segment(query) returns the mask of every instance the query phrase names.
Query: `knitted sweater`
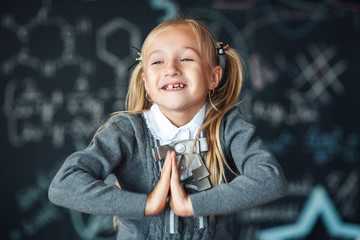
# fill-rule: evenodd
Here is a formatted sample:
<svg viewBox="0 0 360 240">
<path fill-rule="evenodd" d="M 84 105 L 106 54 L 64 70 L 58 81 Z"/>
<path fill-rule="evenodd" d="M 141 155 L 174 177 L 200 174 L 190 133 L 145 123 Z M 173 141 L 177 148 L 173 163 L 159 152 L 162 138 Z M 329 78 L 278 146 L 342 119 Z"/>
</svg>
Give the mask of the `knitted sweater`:
<svg viewBox="0 0 360 240">
<path fill-rule="evenodd" d="M 229 223 L 231 214 L 262 205 L 283 196 L 286 191 L 286 183 L 284 175 L 280 166 L 274 157 L 255 134 L 255 127 L 247 121 L 235 106 L 225 116 L 222 122 L 220 135 L 224 153 L 230 166 L 237 174 L 228 173 L 227 183 L 219 185 L 207 191 L 197 192 L 190 195 L 194 213 L 194 217 L 181 218 L 176 216 L 176 234 L 171 234 L 169 230 L 174 221 L 173 217 L 169 215 L 169 205 L 161 214 L 154 216 L 144 216 L 144 212 L 147 195 L 152 192 L 160 178 L 161 168 L 153 159 L 152 152 L 154 145 L 154 140 L 146 124 L 142 113 L 130 114 L 125 113 L 113 116 L 106 124 L 104 128 L 95 135 L 91 146 L 82 151 L 76 152 L 69 156 L 53 180 L 49 188 L 49 198 L 54 204 L 89 214 L 119 216 L 121 223 L 116 239 L 231 239 L 231 230 Z M 103 180 L 111 173 L 115 175 L 122 189 L 112 185 L 106 185 Z"/>
</svg>

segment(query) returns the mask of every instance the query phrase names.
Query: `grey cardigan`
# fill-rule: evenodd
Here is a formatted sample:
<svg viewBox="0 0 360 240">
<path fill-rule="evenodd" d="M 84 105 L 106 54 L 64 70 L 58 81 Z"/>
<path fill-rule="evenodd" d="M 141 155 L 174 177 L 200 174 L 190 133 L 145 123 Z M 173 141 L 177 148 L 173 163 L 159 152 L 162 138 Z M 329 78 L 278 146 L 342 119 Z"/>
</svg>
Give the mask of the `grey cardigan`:
<svg viewBox="0 0 360 240">
<path fill-rule="evenodd" d="M 237 174 L 227 173 L 227 182 L 206 191 L 196 192 L 190 195 L 195 217 L 184 218 L 171 216 L 169 208 L 157 216 L 144 216 L 144 212 L 147 195 L 152 192 L 160 177 L 161 168 L 154 162 L 151 150 L 154 146 L 154 140 L 141 113 L 116 115 L 108 121 L 103 129 L 94 136 L 93 144 L 84 150 L 70 155 L 54 178 L 49 188 L 49 198 L 54 204 L 89 214 L 118 216 L 122 224 L 119 229 L 116 239 L 231 239 L 231 229 L 229 225 L 230 215 L 251 208 L 262 205 L 283 196 L 286 191 L 286 183 L 284 175 L 280 166 L 274 157 L 255 134 L 255 127 L 247 121 L 235 106 L 225 116 L 222 122 L 220 135 L 224 153 L 230 166 Z M 106 185 L 103 180 L 112 172 L 117 178 L 122 190 L 113 185 Z M 175 234 L 170 233 L 169 226 L 177 229 Z"/>
</svg>

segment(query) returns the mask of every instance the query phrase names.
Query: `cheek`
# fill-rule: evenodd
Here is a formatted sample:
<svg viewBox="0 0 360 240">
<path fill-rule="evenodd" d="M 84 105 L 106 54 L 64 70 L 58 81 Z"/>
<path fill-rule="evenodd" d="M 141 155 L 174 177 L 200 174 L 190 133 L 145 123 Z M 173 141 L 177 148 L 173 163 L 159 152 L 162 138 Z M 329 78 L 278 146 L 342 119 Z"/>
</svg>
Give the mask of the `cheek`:
<svg viewBox="0 0 360 240">
<path fill-rule="evenodd" d="M 150 94 L 151 90 L 151 88 L 153 84 L 151 81 L 151 77 L 148 77 L 151 76 L 151 73 L 150 75 L 147 73 L 148 74 L 143 74 L 143 75 L 142 79 L 143 78 L 145 90 Z"/>
<path fill-rule="evenodd" d="M 147 94 L 151 94 L 153 85 L 154 85 L 149 79 L 148 77 L 145 81 L 144 79 L 144 82 L 145 90 L 149 93 Z"/>
<path fill-rule="evenodd" d="M 158 69 L 149 68 L 151 69 L 147 69 L 144 75 L 144 78 L 142 79 L 146 79 L 147 83 L 150 84 L 156 84 L 156 83 L 159 79 L 161 75 L 161 74 Z"/>
</svg>

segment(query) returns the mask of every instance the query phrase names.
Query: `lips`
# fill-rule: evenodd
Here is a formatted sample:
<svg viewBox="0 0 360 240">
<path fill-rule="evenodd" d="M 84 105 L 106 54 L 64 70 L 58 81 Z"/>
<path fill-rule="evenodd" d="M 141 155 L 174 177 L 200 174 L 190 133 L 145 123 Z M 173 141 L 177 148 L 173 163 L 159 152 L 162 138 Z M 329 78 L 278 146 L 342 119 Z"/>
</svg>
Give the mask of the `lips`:
<svg viewBox="0 0 360 240">
<path fill-rule="evenodd" d="M 184 84 L 181 83 L 177 84 L 170 84 L 166 85 L 163 87 L 161 88 L 164 90 L 176 90 L 185 88 L 187 86 Z"/>
</svg>

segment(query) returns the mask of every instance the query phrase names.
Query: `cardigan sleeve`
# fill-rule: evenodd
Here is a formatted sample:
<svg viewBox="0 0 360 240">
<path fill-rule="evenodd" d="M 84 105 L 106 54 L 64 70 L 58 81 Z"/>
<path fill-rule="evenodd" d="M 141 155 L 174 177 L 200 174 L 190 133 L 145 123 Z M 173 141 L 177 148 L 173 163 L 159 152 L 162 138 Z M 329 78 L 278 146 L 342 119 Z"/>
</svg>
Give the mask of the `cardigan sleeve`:
<svg viewBox="0 0 360 240">
<path fill-rule="evenodd" d="M 106 123 L 105 127 L 94 136 L 93 143 L 89 147 L 82 151 L 75 152 L 67 158 L 58 172 L 50 184 L 48 193 L 50 201 L 57 205 L 90 214 L 117 216 L 131 216 L 135 217 L 144 215 L 145 204 L 147 195 L 142 193 L 138 193 L 122 190 L 114 185 L 106 185 L 103 180 L 109 175 L 115 166 L 119 164 L 121 160 L 131 153 L 135 138 L 134 134 L 131 130 L 131 125 L 128 120 L 114 120 L 114 117 Z"/>
<path fill-rule="evenodd" d="M 223 148 L 227 157 L 227 161 L 233 161 L 239 174 L 230 182 L 219 185 L 209 190 L 190 195 L 195 217 L 200 216 L 218 215 L 231 214 L 262 205 L 279 198 L 286 194 L 287 187 L 285 177 L 279 164 L 273 155 L 263 144 L 259 137 L 255 136 L 255 126 L 246 121 L 245 119 L 237 108 L 233 108 L 230 112 L 226 114 L 222 123 L 221 135 Z"/>
</svg>

